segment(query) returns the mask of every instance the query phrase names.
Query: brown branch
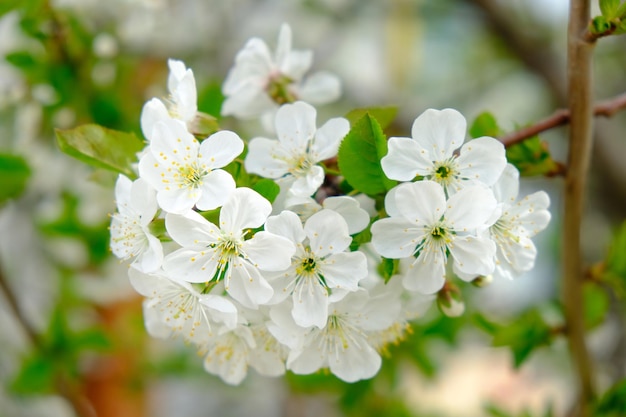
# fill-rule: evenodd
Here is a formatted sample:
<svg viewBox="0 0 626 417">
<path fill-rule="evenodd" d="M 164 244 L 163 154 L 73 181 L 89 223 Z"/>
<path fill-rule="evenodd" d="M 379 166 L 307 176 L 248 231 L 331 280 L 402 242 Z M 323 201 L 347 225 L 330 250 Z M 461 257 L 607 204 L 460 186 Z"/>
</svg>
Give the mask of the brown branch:
<svg viewBox="0 0 626 417">
<path fill-rule="evenodd" d="M 538 134 L 557 127 L 570 123 L 570 111 L 567 109 L 558 109 L 550 116 L 534 124 L 504 135 L 499 138 L 502 143 L 508 147 L 523 141 Z M 626 92 L 610 99 L 598 103 L 593 109 L 593 116 L 611 117 L 616 113 L 626 108 Z"/>
<path fill-rule="evenodd" d="M 583 217 L 586 186 L 589 173 L 592 145 L 592 130 L 594 109 L 592 105 L 592 55 L 594 43 L 585 41 L 584 35 L 590 16 L 590 0 L 571 0 L 568 31 L 568 105 L 570 116 L 568 167 L 565 182 L 563 230 L 563 253 L 562 257 L 563 271 L 562 293 L 566 322 L 568 344 L 578 381 L 578 397 L 577 412 L 580 417 L 589 417 L 590 407 L 595 395 L 593 364 L 590 358 L 585 339 L 584 315 L 582 286 L 584 281 L 581 244 L 581 225 Z"/>
</svg>

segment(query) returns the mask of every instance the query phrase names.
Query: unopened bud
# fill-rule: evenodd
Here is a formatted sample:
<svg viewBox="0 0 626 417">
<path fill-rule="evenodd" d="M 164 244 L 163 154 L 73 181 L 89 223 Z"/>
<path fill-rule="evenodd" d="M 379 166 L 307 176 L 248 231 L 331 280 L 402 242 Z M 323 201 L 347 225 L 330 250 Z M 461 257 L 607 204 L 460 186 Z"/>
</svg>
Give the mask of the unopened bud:
<svg viewBox="0 0 626 417">
<path fill-rule="evenodd" d="M 459 317 L 464 313 L 465 307 L 461 291 L 454 285 L 447 282 L 437 295 L 437 303 L 442 313 L 449 317 Z"/>
<path fill-rule="evenodd" d="M 486 275 L 484 276 L 479 276 L 473 280 L 472 279 L 471 284 L 479 288 L 485 287 L 489 285 L 493 280 L 493 276 L 491 275 Z"/>
</svg>

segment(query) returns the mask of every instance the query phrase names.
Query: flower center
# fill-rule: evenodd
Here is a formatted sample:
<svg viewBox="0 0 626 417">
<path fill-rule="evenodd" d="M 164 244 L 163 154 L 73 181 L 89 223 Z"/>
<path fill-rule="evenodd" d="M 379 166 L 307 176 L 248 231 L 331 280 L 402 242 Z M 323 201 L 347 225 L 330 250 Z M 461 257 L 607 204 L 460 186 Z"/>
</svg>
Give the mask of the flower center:
<svg viewBox="0 0 626 417">
<path fill-rule="evenodd" d="M 455 156 L 450 158 L 442 161 L 436 161 L 433 167 L 432 172 L 429 177 L 432 180 L 442 185 L 445 189 L 458 179 L 459 173 L 455 159 Z"/>
<path fill-rule="evenodd" d="M 207 175 L 207 170 L 203 167 L 199 167 L 195 164 L 188 164 L 180 167 L 178 173 L 179 179 L 179 188 L 197 188 L 203 185 L 203 177 Z"/>
<path fill-rule="evenodd" d="M 307 251 L 307 254 L 298 261 L 298 265 L 296 267 L 296 274 L 300 276 L 306 276 L 317 275 L 317 260 L 313 254 Z"/>
<path fill-rule="evenodd" d="M 266 87 L 266 91 L 272 100 L 276 103 L 280 105 L 287 103 L 292 103 L 296 101 L 297 97 L 289 86 L 294 82 L 291 78 L 281 73 L 278 73 L 270 76 Z"/>
<path fill-rule="evenodd" d="M 311 160 L 309 155 L 306 153 L 299 156 L 294 157 L 289 164 L 290 167 L 288 171 L 292 175 L 297 177 L 304 176 L 308 173 L 315 163 Z"/>
</svg>

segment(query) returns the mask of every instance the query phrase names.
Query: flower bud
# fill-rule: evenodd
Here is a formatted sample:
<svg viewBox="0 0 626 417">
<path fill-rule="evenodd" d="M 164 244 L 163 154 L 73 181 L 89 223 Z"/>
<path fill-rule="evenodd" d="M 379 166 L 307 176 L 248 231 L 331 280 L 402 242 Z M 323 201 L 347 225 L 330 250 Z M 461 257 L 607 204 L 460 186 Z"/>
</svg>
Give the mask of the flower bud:
<svg viewBox="0 0 626 417">
<path fill-rule="evenodd" d="M 442 313 L 449 317 L 459 317 L 464 313 L 465 307 L 461 291 L 454 285 L 447 282 L 437 295 L 437 304 Z"/>
</svg>

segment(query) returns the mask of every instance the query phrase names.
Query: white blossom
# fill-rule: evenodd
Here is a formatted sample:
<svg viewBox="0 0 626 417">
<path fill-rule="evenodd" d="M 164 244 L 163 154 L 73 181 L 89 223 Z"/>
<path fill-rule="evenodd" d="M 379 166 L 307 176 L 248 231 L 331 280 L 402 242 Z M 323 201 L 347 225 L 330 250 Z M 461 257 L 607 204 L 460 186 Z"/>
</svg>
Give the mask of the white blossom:
<svg viewBox="0 0 626 417">
<path fill-rule="evenodd" d="M 224 130 L 213 134 L 200 143 L 189 133 L 180 121 L 170 119 L 157 122 L 153 131 L 153 137 L 147 152 L 139 160 L 139 174 L 157 190 L 157 200 L 161 208 L 171 213 L 181 213 L 196 207 L 201 210 L 212 210 L 222 205 L 235 188 L 235 182 L 230 173 L 222 169 L 236 158 L 243 150 L 243 141 L 233 132 Z"/>
<path fill-rule="evenodd" d="M 437 182 L 443 186 L 446 194 L 450 195 L 464 187 L 482 184 L 492 186 L 500 176 L 506 164 L 505 149 L 501 142 L 493 138 L 483 137 L 471 140 L 464 144 L 466 132 L 466 120 L 459 112 L 453 109 L 436 110 L 428 109 L 415 120 L 412 127 L 412 138 L 393 137 L 388 140 L 389 153 L 381 159 L 381 165 L 386 175 L 391 179 L 402 181 L 411 181 L 417 176 Z M 459 148 L 458 155 L 454 152 Z"/>
<path fill-rule="evenodd" d="M 237 188 L 221 209 L 219 217 L 219 227 L 192 210 L 181 215 L 169 213 L 166 217 L 166 227 L 172 239 L 183 247 L 165 257 L 164 269 L 173 276 L 189 282 L 200 283 L 215 281 L 224 281 L 226 291 L 236 300 L 246 307 L 254 309 L 270 300 L 273 294 L 273 289 L 259 271 L 280 271 L 289 267 L 291 258 L 295 251 L 295 245 L 286 238 L 264 231 L 256 232 L 251 238 L 245 239 L 251 230 L 263 226 L 271 211 L 271 204 L 256 192 L 247 188 Z"/>
<path fill-rule="evenodd" d="M 182 121 L 187 128 L 192 124 L 197 114 L 197 93 L 195 79 L 191 69 L 186 68 L 185 64 L 181 61 L 170 59 L 168 61 L 169 73 L 167 85 L 170 96 L 164 102 L 160 99 L 154 98 L 146 102 L 142 110 L 141 119 L 141 126 L 143 134 L 148 140 L 152 139 L 154 126 L 160 121 L 172 118 Z"/>
<path fill-rule="evenodd" d="M 338 213 L 325 209 L 308 218 L 303 228 L 301 221 L 295 213 L 285 211 L 277 216 L 270 217 L 266 224 L 266 230 L 288 238 L 296 245 L 296 252 L 288 269 L 276 276 L 272 283 L 276 291 L 276 298 L 280 300 L 292 294 L 293 302 L 293 318 L 298 325 L 304 327 L 313 326 L 322 327 L 326 325 L 328 314 L 328 305 L 332 293 L 334 300 L 340 299 L 348 292 L 358 290 L 358 282 L 368 274 L 365 256 L 359 252 L 346 252 L 352 240 L 349 234 L 347 224 Z"/>
<path fill-rule="evenodd" d="M 533 268 L 537 252 L 536 248 L 531 238 L 545 228 L 549 222 L 551 217 L 548 208 L 550 203 L 549 196 L 543 191 L 539 191 L 526 196 L 518 201 L 519 183 L 519 172 L 514 166 L 509 164 L 499 180 L 493 187 L 495 197 L 500 205 L 500 214 L 496 222 L 489 228 L 489 232 L 497 247 L 495 259 L 496 268 L 494 275 L 511 279 Z"/>
<path fill-rule="evenodd" d="M 275 123 L 277 139 L 271 139 L 260 137 L 252 139 L 249 144 L 249 150 L 245 160 L 245 167 L 248 172 L 257 174 L 263 177 L 289 182 L 290 186 L 283 190 L 300 197 L 308 197 L 315 193 L 322 184 L 325 176 L 324 171 L 319 162 L 336 156 L 340 142 L 349 130 L 349 122 L 343 118 L 332 118 L 317 130 L 316 125 L 316 109 L 303 101 L 295 103 L 283 105 L 276 114 Z"/>
<path fill-rule="evenodd" d="M 238 310 L 231 300 L 221 295 L 222 289 L 214 285 L 207 287 L 196 286 L 169 276 L 162 271 L 150 274 L 145 274 L 132 268 L 129 271 L 130 282 L 138 293 L 146 297 L 144 305 L 144 312 L 150 311 L 152 320 L 151 326 L 154 330 L 157 326 L 170 329 L 172 335 L 180 335 L 186 340 L 198 343 L 203 343 L 218 333 L 221 328 L 234 329 L 238 320 Z"/>
<path fill-rule="evenodd" d="M 112 217 L 110 229 L 110 246 L 114 255 L 122 259 L 134 258 L 133 265 L 142 271 L 149 272 L 156 270 L 161 266 L 163 259 L 163 250 L 160 240 L 151 233 L 149 226 L 157 214 L 158 208 L 154 191 L 142 178 L 132 181 L 123 175 L 119 175 L 115 187 L 115 192 L 117 207 L 117 211 Z"/>
<path fill-rule="evenodd" d="M 496 201 L 491 190 L 484 187 L 467 187 L 453 195 L 447 200 L 442 186 L 432 180 L 401 184 L 389 193 L 384 204 L 391 217 L 376 221 L 372 226 L 372 243 L 377 251 L 384 257 L 398 259 L 415 256 L 404 278 L 405 288 L 428 294 L 435 293 L 444 286 L 446 274 L 446 264 L 451 260 L 455 274 L 464 280 L 471 280 L 477 276 L 490 274 L 494 269 L 495 243 L 488 238 L 478 234 L 489 226 L 488 222 L 496 208 Z"/>
<path fill-rule="evenodd" d="M 312 52 L 308 50 L 293 50 L 291 28 L 286 24 L 282 24 L 275 53 L 273 55 L 266 43 L 258 38 L 250 39 L 236 57 L 234 65 L 229 72 L 223 85 L 222 91 L 226 97 L 222 107 L 222 114 L 235 116 L 244 119 L 257 118 L 267 113 L 271 113 L 282 103 L 301 100 L 316 104 L 323 104 L 336 100 L 340 94 L 340 84 L 337 77 L 327 72 L 318 72 L 305 79 L 305 75 L 312 65 Z"/>
<path fill-rule="evenodd" d="M 370 298 L 366 290 L 361 289 L 331 304 L 326 325 L 321 328 L 315 326 L 307 328 L 300 327 L 293 321 L 288 304 L 283 304 L 271 310 L 270 315 L 272 323 L 267 326 L 275 337 L 291 349 L 285 366 L 296 374 L 310 374 L 327 367 L 334 375 L 347 382 L 352 382 L 373 377 L 379 371 L 382 361 L 380 355 L 372 346 L 367 333 L 383 329 L 392 322 L 393 312 L 383 309 L 378 309 L 369 304 Z"/>
</svg>

